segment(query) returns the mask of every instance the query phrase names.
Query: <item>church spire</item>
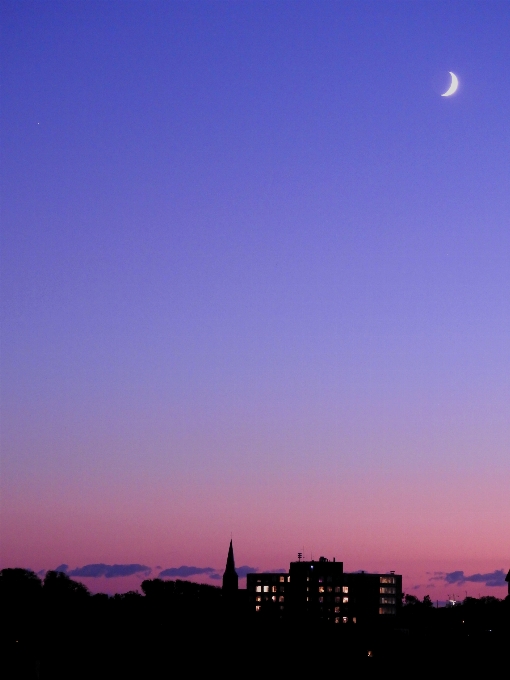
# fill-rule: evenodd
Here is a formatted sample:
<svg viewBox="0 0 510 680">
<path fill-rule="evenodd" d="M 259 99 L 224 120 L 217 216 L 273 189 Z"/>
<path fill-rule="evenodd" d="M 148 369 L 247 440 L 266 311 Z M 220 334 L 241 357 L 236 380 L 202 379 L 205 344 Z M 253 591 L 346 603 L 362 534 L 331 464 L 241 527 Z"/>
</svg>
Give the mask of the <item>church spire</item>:
<svg viewBox="0 0 510 680">
<path fill-rule="evenodd" d="M 222 588 L 224 592 L 233 592 L 238 590 L 238 575 L 235 569 L 235 563 L 234 556 L 232 539 L 231 539 L 229 547 L 225 571 L 223 575 L 223 586 Z"/>
</svg>

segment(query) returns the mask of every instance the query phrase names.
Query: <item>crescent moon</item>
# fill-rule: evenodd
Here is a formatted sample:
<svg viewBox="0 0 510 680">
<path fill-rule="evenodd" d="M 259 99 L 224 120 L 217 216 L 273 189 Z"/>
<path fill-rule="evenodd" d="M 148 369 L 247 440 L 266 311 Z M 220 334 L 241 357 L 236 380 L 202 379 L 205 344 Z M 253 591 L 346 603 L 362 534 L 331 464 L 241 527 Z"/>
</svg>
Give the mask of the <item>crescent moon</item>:
<svg viewBox="0 0 510 680">
<path fill-rule="evenodd" d="M 443 94 L 440 96 L 446 97 L 450 96 L 455 93 L 458 87 L 459 83 L 457 76 L 452 72 L 449 72 L 451 76 L 451 82 L 450 86 L 447 91 Z"/>
</svg>

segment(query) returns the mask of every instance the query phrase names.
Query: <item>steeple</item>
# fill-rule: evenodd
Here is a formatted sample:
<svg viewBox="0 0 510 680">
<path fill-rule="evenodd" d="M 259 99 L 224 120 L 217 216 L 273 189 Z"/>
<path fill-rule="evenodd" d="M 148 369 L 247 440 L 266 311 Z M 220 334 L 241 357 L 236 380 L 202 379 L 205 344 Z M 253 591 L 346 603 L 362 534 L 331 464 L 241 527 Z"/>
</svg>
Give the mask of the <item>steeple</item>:
<svg viewBox="0 0 510 680">
<path fill-rule="evenodd" d="M 234 592 L 238 590 L 238 575 L 235 569 L 235 565 L 233 547 L 232 539 L 231 539 L 227 557 L 226 568 L 223 577 L 222 590 L 226 593 L 230 593 Z"/>
</svg>

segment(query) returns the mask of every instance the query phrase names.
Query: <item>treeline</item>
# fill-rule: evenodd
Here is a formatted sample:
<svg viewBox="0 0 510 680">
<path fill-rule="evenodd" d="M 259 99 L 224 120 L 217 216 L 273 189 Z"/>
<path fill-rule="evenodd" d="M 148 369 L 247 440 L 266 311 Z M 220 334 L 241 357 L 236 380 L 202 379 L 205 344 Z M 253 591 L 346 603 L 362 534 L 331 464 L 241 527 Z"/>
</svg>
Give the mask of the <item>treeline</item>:
<svg viewBox="0 0 510 680">
<path fill-rule="evenodd" d="M 454 632 L 467 636 L 473 636 L 497 634 L 506 631 L 510 632 L 510 597 L 503 600 L 490 596 L 476 598 L 468 597 L 454 606 L 436 608 L 427 594 L 421 602 L 417 597 L 407 594 L 404 598 L 403 605 L 399 617 L 399 622 L 411 632 L 427 630 L 434 630 L 438 632 Z"/>
<path fill-rule="evenodd" d="M 221 619 L 221 588 L 182 581 L 147 580 L 142 583 L 142 593 L 129 592 L 112 596 L 91 593 L 84 585 L 69 578 L 64 572 L 48 571 L 42 581 L 34 572 L 22 569 L 5 569 L 0 572 L 0 606 L 1 628 L 0 674 L 1 678 L 28 679 L 64 678 L 70 680 L 81 678 L 151 677 L 149 672 L 159 673 L 162 664 L 170 666 L 188 655 L 189 640 L 197 636 L 206 641 Z M 198 661 L 188 658 L 187 662 L 191 667 Z"/>
<path fill-rule="evenodd" d="M 418 662 L 423 666 L 473 670 L 477 664 L 486 672 L 489 666 L 505 659 L 510 635 L 510 598 L 502 600 L 492 597 L 468 598 L 455 607 L 435 608 L 428 596 L 422 600 L 406 594 L 398 619 L 383 628 L 363 628 L 359 626 L 324 628 L 293 627 L 291 623 L 258 624 L 255 617 L 250 618 L 241 606 L 236 610 L 222 600 L 221 588 L 182 581 L 145 580 L 141 585 L 142 593 L 132 592 L 110 596 L 90 593 L 84 585 L 71 579 L 65 573 L 49 571 L 42 580 L 33 572 L 21 569 L 4 569 L 0 574 L 0 600 L 1 632 L 0 673 L 6 680 L 50 680 L 92 678 L 169 678 L 179 675 L 213 674 L 216 670 L 226 677 L 238 675 L 260 663 L 284 674 L 306 672 L 330 672 L 339 667 L 381 671 L 390 665 L 395 668 Z"/>
</svg>

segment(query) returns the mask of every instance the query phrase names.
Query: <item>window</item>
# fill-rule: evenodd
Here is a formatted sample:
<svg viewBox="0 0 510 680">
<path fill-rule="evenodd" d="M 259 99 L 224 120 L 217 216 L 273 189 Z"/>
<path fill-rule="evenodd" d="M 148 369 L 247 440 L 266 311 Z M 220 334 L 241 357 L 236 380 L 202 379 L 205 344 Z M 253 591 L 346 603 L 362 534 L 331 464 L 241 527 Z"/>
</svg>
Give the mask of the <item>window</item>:
<svg viewBox="0 0 510 680">
<path fill-rule="evenodd" d="M 356 617 L 353 617 L 352 620 L 353 623 L 356 624 Z"/>
<path fill-rule="evenodd" d="M 344 586 L 343 585 L 342 592 L 347 594 L 349 591 L 349 590 L 348 586 Z"/>
<path fill-rule="evenodd" d="M 332 582 L 332 577 L 330 576 L 328 576 L 326 580 L 327 580 L 328 583 Z"/>
<path fill-rule="evenodd" d="M 321 577 L 318 579 L 319 583 L 323 583 L 323 578 Z"/>
<path fill-rule="evenodd" d="M 324 586 L 319 586 L 318 591 L 320 593 L 324 593 Z"/>
<path fill-rule="evenodd" d="M 256 592 L 262 592 L 262 587 L 259 585 L 257 585 L 256 588 Z"/>
<path fill-rule="evenodd" d="M 348 603 L 349 599 L 348 596 L 343 596 L 342 601 L 344 604 Z"/>
<path fill-rule="evenodd" d="M 396 594 L 396 590 L 395 587 L 380 587 L 380 594 L 389 594 L 393 595 Z"/>
<path fill-rule="evenodd" d="M 342 620 L 344 624 L 348 623 L 348 617 L 343 617 Z"/>
<path fill-rule="evenodd" d="M 276 602 L 276 598 L 277 600 L 276 596 L 272 596 L 271 599 L 273 602 Z"/>
<path fill-rule="evenodd" d="M 257 613 L 258 612 L 261 611 L 261 607 L 260 605 L 256 605 L 255 609 Z"/>
<path fill-rule="evenodd" d="M 277 590 L 277 587 L 276 586 L 272 586 L 272 591 L 274 594 Z"/>
<path fill-rule="evenodd" d="M 307 582 L 310 581 L 310 577 L 307 577 Z"/>
<path fill-rule="evenodd" d="M 336 596 L 334 599 L 335 603 L 340 603 L 341 599 L 339 596 Z"/>
<path fill-rule="evenodd" d="M 262 600 L 261 596 L 256 596 L 255 600 L 257 601 L 255 602 L 261 602 L 261 598 Z"/>
<path fill-rule="evenodd" d="M 339 586 L 338 586 L 334 588 L 334 592 L 337 593 L 339 593 L 341 590 Z"/>
<path fill-rule="evenodd" d="M 337 613 L 341 612 L 340 611 L 340 607 L 338 606 L 337 606 L 334 608 L 334 612 Z"/>
<path fill-rule="evenodd" d="M 335 624 L 339 624 L 340 622 L 340 617 L 335 617 Z"/>
<path fill-rule="evenodd" d="M 396 607 L 386 606 L 384 607 L 380 607 L 379 610 L 379 614 L 386 615 L 390 614 L 391 615 L 397 614 L 396 613 Z"/>
<path fill-rule="evenodd" d="M 269 586 L 263 586 L 263 592 L 267 593 L 268 591 L 269 593 Z"/>
<path fill-rule="evenodd" d="M 319 603 L 323 603 L 324 599 L 323 597 L 319 597 Z"/>
<path fill-rule="evenodd" d="M 279 590 L 281 591 L 279 592 L 284 592 L 285 588 L 284 586 L 280 586 Z"/>
<path fill-rule="evenodd" d="M 279 597 L 279 602 L 284 602 L 284 597 L 285 596 L 281 595 Z"/>
<path fill-rule="evenodd" d="M 285 578 L 284 576 L 280 576 L 280 581 L 281 583 L 285 582 Z"/>
<path fill-rule="evenodd" d="M 307 589 L 307 591 L 308 593 L 310 589 L 308 585 L 306 591 Z"/>
<path fill-rule="evenodd" d="M 395 598 L 393 597 L 381 597 L 380 600 L 380 604 L 384 604 L 395 605 Z"/>
<path fill-rule="evenodd" d="M 380 579 L 380 583 L 383 584 L 394 584 L 397 582 L 396 581 L 395 577 L 391 576 L 381 576 Z"/>
<path fill-rule="evenodd" d="M 333 588 L 330 586 L 327 587 L 327 592 L 329 593 L 333 592 Z"/>
</svg>

